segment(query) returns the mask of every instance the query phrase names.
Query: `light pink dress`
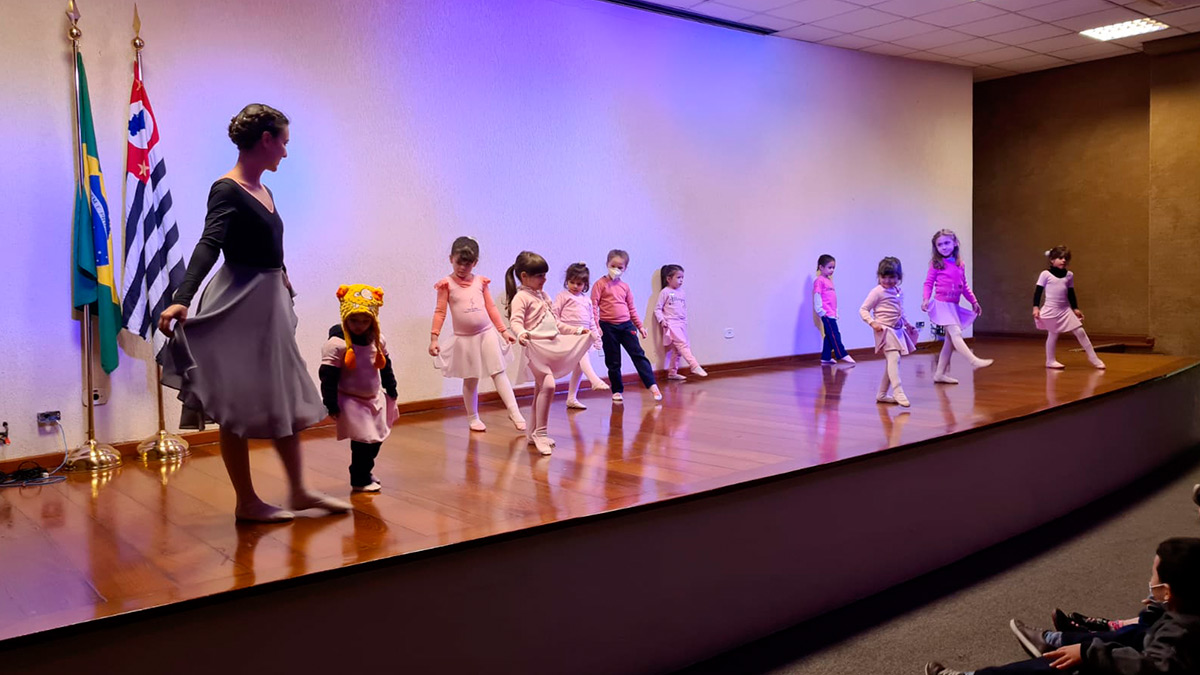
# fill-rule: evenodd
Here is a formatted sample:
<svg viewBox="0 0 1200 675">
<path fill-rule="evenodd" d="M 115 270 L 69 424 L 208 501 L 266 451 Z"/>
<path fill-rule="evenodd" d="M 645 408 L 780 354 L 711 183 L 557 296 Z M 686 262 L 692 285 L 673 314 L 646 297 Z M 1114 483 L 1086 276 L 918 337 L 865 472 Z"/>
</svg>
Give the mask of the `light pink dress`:
<svg viewBox="0 0 1200 675">
<path fill-rule="evenodd" d="M 928 315 L 932 323 L 942 326 L 957 325 L 964 328 L 972 324 L 977 317 L 973 309 L 962 307 L 959 303 L 964 296 L 972 306 L 979 303 L 966 279 L 965 267 L 952 260 L 946 259 L 942 270 L 930 265 L 924 285 L 923 300 L 929 300 Z"/>
<path fill-rule="evenodd" d="M 377 443 L 386 439 L 398 417 L 396 400 L 388 398 L 382 390 L 380 370 L 374 366 L 375 344 L 360 345 L 352 344 L 357 365 L 353 368 L 346 368 L 344 360 L 347 343 L 341 337 L 330 337 L 322 348 L 321 364 L 339 368 L 341 373 L 338 383 L 338 405 L 340 412 L 336 420 L 337 436 L 339 440 L 351 440 L 366 443 Z M 381 335 L 380 344 L 387 355 L 387 340 Z"/>
<path fill-rule="evenodd" d="M 662 342 L 664 346 L 670 346 L 676 343 L 688 348 L 686 293 L 683 288 L 673 289 L 667 286 L 660 291 L 654 312 L 655 318 L 662 330 Z"/>
<path fill-rule="evenodd" d="M 536 377 L 549 372 L 556 378 L 564 377 L 572 371 L 593 344 L 594 336 L 581 334 L 582 328 L 557 321 L 552 311 L 550 297 L 543 291 L 535 291 L 522 285 L 512 300 L 510 308 L 510 325 L 514 336 L 530 333 L 530 340 L 522 347 L 521 370 L 523 374 L 526 364 Z"/>
<path fill-rule="evenodd" d="M 1040 312 L 1040 318 L 1035 319 L 1036 326 L 1040 329 L 1048 332 L 1067 333 L 1082 327 L 1082 322 L 1075 316 L 1068 299 L 1068 289 L 1073 287 L 1073 272 L 1068 271 L 1063 279 L 1056 277 L 1047 270 L 1043 270 L 1036 284 L 1045 288 L 1045 300 Z"/>
<path fill-rule="evenodd" d="M 601 345 L 601 335 L 598 325 L 598 315 L 589 293 L 574 294 L 565 289 L 557 294 L 552 305 L 552 311 L 556 319 L 563 324 L 589 330 L 594 335 L 594 346 L 598 349 Z"/>
<path fill-rule="evenodd" d="M 505 326 L 489 292 L 489 279 L 478 274 L 465 283 L 452 274 L 434 284 L 438 294 L 432 331 L 439 335 L 448 311 L 453 323 L 454 335 L 451 343 L 441 346 L 439 355 L 434 358 L 434 365 L 448 378 L 486 378 L 505 371 L 513 356 L 506 343 L 497 332 Z"/>
<path fill-rule="evenodd" d="M 875 331 L 876 353 L 897 350 L 904 356 L 916 350 L 915 340 L 910 332 L 904 329 L 905 319 L 903 304 L 903 294 L 899 286 L 887 289 L 878 284 L 868 295 L 860 308 L 860 315 L 865 322 L 869 323 L 873 320 L 885 328 L 881 331 Z"/>
</svg>

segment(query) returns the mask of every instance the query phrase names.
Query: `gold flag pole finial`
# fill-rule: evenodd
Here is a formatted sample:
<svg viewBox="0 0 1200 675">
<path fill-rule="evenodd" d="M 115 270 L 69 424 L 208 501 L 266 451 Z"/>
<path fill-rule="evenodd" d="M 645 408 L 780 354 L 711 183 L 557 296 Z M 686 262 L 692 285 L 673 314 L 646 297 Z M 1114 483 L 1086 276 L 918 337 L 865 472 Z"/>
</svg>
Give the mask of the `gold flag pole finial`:
<svg viewBox="0 0 1200 675">
<path fill-rule="evenodd" d="M 71 22 L 71 27 L 68 34 L 72 42 L 76 42 L 82 37 L 82 32 L 77 28 L 77 23 L 81 16 L 76 5 L 75 0 L 69 0 L 66 14 Z"/>
<path fill-rule="evenodd" d="M 135 34 L 135 36 L 132 43 L 135 49 L 140 52 L 143 48 L 145 44 L 143 40 L 140 37 L 140 33 L 141 23 L 136 3 L 135 2 L 135 7 L 133 23 L 133 27 Z"/>
</svg>

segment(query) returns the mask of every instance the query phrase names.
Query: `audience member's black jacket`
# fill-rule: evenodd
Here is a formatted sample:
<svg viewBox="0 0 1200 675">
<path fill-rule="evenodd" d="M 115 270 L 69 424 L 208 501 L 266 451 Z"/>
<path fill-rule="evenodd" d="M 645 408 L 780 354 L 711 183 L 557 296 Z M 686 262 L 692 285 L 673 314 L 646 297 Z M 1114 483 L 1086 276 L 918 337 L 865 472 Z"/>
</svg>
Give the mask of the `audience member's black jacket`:
<svg viewBox="0 0 1200 675">
<path fill-rule="evenodd" d="M 1144 645 L 1141 651 L 1126 646 L 1097 639 L 1083 646 L 1083 672 L 1122 675 L 1160 674 L 1167 675 L 1195 675 L 1200 672 L 1200 616 L 1168 612 L 1148 627 Z"/>
</svg>

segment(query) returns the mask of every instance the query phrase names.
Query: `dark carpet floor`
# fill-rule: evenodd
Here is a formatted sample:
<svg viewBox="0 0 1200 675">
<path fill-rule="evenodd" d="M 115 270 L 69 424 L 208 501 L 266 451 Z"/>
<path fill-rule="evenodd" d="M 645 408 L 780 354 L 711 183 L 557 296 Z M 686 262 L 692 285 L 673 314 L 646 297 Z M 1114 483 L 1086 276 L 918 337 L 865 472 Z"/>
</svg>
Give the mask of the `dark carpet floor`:
<svg viewBox="0 0 1200 675">
<path fill-rule="evenodd" d="M 1027 658 L 1008 628 L 1010 618 L 1019 618 L 1031 625 L 1048 628 L 1054 607 L 1108 617 L 1133 617 L 1140 611 L 1157 543 L 1172 536 L 1200 536 L 1200 519 L 1191 500 L 1192 485 L 1200 482 L 1200 451 L 1199 447 L 1184 458 L 1103 499 L 1054 522 L 913 581 L 682 671 L 680 675 L 744 674 L 835 675 L 918 675 L 927 661 L 938 660 L 950 667 L 966 670 Z"/>
</svg>

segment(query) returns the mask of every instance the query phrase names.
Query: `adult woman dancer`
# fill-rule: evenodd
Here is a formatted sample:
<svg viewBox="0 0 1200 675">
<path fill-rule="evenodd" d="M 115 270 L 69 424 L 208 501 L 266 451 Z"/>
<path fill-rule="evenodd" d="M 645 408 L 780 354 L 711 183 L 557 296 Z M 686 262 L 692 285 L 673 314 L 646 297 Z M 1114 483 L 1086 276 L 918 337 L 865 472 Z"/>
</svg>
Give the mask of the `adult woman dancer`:
<svg viewBox="0 0 1200 675">
<path fill-rule="evenodd" d="M 341 513 L 351 508 L 348 503 L 307 489 L 303 480 L 298 432 L 326 417 L 322 400 L 308 373 L 295 340 L 296 318 L 291 300 L 293 292 L 283 263 L 283 225 L 270 190 L 260 182 L 264 171 L 275 171 L 287 152 L 289 121 L 280 111 L 261 104 L 251 104 L 231 120 L 227 133 L 239 150 L 236 166 L 211 186 L 204 232 L 192 255 L 185 278 L 159 321 L 159 329 L 172 338 L 162 353 L 163 383 L 180 390 L 179 398 L 188 406 L 200 410 L 220 425 L 221 454 L 238 499 L 234 515 L 240 520 L 275 522 L 292 520 L 294 511 L 315 508 Z M 286 470 L 290 492 L 290 511 L 267 503 L 258 498 L 252 483 L 247 438 L 272 438 Z M 194 294 L 222 252 L 226 260 L 205 290 L 194 318 L 187 318 Z"/>
</svg>

